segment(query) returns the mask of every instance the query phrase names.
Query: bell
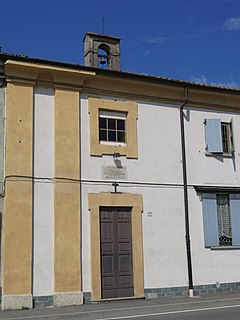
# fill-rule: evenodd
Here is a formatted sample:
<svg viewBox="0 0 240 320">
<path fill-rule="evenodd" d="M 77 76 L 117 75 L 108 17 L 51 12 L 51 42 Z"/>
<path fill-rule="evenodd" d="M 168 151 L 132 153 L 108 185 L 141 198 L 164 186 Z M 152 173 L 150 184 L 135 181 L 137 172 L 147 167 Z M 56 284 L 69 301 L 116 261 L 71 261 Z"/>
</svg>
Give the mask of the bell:
<svg viewBox="0 0 240 320">
<path fill-rule="evenodd" d="M 102 65 L 106 64 L 106 61 L 103 56 L 102 58 L 101 56 L 100 63 Z"/>
</svg>

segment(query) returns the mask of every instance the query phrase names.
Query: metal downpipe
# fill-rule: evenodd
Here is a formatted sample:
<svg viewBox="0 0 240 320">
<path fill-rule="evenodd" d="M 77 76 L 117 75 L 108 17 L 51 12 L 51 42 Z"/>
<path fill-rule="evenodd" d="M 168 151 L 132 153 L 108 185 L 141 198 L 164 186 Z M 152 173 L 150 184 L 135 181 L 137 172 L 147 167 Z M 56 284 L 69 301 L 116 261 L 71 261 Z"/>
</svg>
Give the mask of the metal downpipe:
<svg viewBox="0 0 240 320">
<path fill-rule="evenodd" d="M 190 236 L 189 217 L 188 200 L 187 179 L 187 174 L 186 153 L 185 139 L 184 118 L 184 114 L 183 110 L 186 105 L 188 101 L 188 88 L 187 85 L 184 89 L 184 101 L 182 105 L 180 107 L 180 119 L 181 139 L 182 161 L 183 178 L 184 194 L 184 198 L 185 220 L 185 236 L 186 244 L 187 260 L 188 272 L 189 292 L 189 296 L 193 298 L 193 283 L 192 268 L 191 249 Z"/>
</svg>

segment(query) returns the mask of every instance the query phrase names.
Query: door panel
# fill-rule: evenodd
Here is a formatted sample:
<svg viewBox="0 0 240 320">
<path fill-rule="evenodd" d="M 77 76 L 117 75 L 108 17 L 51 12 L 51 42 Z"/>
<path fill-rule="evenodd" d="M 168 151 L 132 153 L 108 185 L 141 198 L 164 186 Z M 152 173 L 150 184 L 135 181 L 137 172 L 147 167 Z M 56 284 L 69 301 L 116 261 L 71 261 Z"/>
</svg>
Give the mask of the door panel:
<svg viewBox="0 0 240 320">
<path fill-rule="evenodd" d="M 107 298 L 128 297 L 134 295 L 133 282 L 132 252 L 131 225 L 131 208 L 123 208 L 115 207 L 111 208 L 107 207 L 108 208 L 100 208 L 101 240 L 101 265 L 102 287 L 102 298 Z"/>
<path fill-rule="evenodd" d="M 104 288 L 104 294 L 101 295 L 104 299 L 106 296 L 110 298 L 114 298 L 115 296 L 116 279 L 115 272 L 116 267 L 115 264 L 116 263 L 114 254 L 115 250 L 115 234 L 114 230 L 115 226 L 114 219 L 114 213 L 108 210 L 103 210 L 100 212 L 101 216 L 101 230 L 100 228 L 101 236 L 101 261 L 102 283 L 102 288 Z"/>
</svg>

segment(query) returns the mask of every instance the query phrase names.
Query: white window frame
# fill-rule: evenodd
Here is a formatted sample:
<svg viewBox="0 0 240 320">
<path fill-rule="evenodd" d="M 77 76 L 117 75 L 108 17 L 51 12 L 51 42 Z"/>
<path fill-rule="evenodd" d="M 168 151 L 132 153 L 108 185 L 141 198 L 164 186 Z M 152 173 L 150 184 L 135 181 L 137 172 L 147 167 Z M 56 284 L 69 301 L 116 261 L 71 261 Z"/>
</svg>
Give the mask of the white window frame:
<svg viewBox="0 0 240 320">
<path fill-rule="evenodd" d="M 125 124 L 125 128 L 124 132 L 125 136 L 125 142 L 112 141 L 100 140 L 100 126 L 99 129 L 99 143 L 102 144 L 113 146 L 125 146 L 127 145 L 126 140 L 127 142 L 127 113 L 125 112 L 112 111 L 106 110 L 101 110 L 100 108 L 99 113 L 99 119 L 101 118 L 119 120 L 124 120 Z M 116 134 L 118 132 L 117 128 L 116 130 Z M 108 132 L 108 128 L 106 131 Z"/>
</svg>

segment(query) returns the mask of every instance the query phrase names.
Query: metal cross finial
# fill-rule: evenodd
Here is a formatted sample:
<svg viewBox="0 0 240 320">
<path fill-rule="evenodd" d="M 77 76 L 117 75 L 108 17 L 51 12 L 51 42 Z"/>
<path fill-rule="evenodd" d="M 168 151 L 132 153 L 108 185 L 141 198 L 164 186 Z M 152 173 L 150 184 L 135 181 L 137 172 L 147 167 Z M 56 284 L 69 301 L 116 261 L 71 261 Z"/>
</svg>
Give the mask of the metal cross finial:
<svg viewBox="0 0 240 320">
<path fill-rule="evenodd" d="M 104 34 L 104 17 L 102 17 L 102 34 Z"/>
<path fill-rule="evenodd" d="M 117 188 L 119 185 L 119 184 L 115 182 L 112 184 L 114 187 L 114 193 L 117 193 L 117 191 L 118 193 Z"/>
</svg>

